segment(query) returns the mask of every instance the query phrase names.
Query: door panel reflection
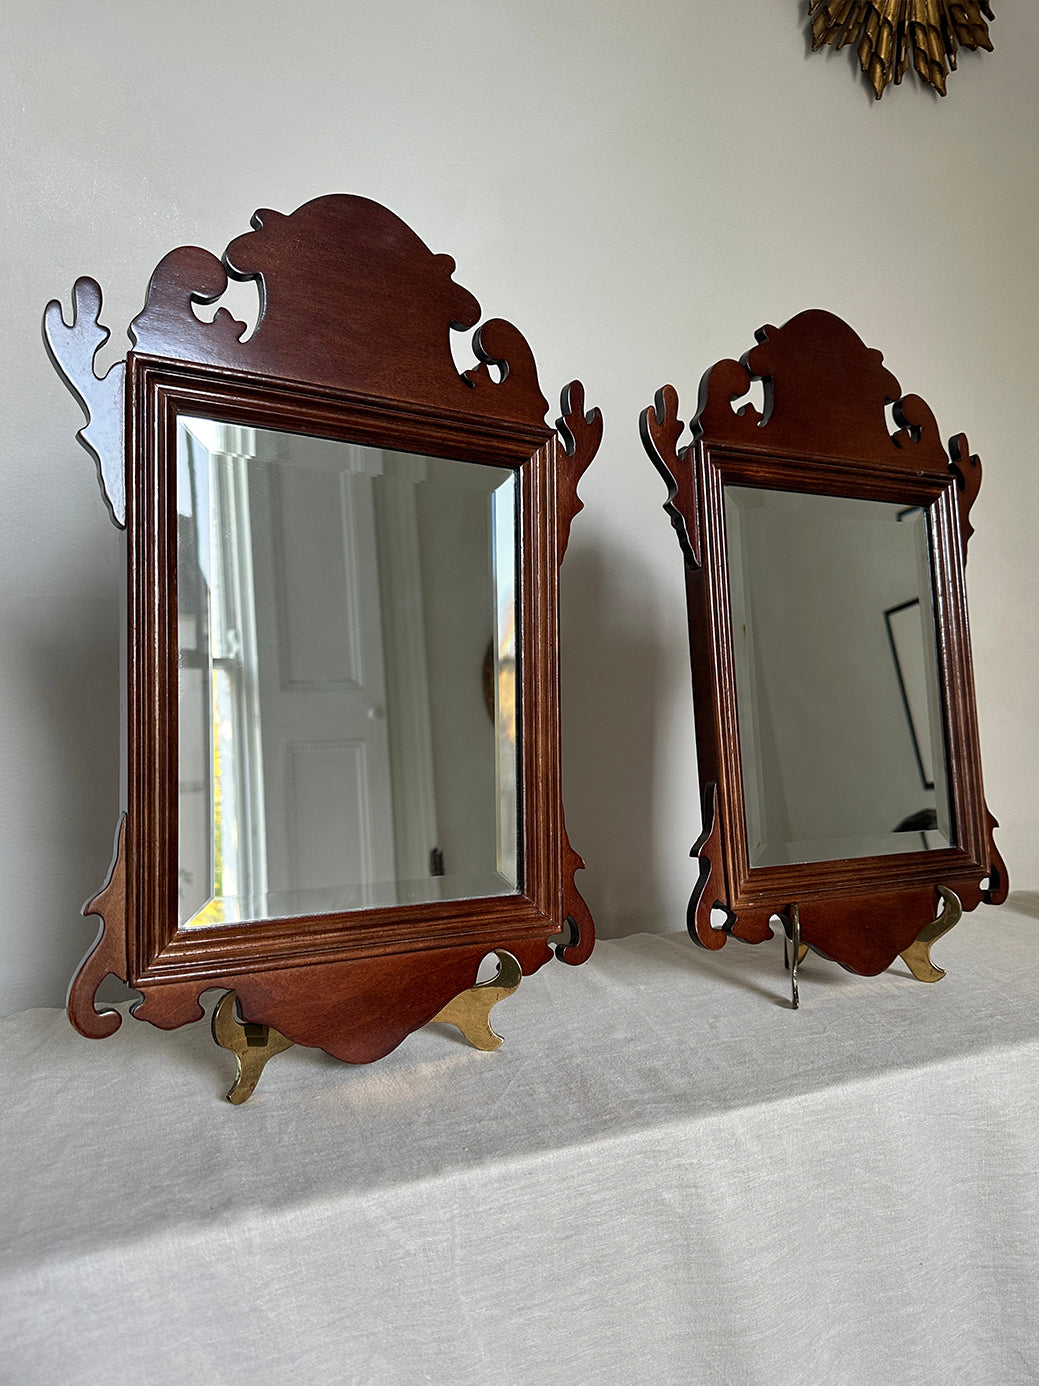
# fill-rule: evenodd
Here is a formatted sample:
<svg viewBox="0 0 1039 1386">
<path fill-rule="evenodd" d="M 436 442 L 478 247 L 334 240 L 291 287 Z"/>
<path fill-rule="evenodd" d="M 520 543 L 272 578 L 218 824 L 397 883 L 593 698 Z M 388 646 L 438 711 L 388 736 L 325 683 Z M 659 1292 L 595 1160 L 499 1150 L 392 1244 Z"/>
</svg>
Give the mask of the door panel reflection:
<svg viewBox="0 0 1039 1386">
<path fill-rule="evenodd" d="M 725 514 L 734 654 L 749 863 L 752 867 L 823 861 L 946 847 L 952 842 L 932 597 L 927 515 L 922 509 L 866 500 L 725 485 Z"/>
<path fill-rule="evenodd" d="M 511 893 L 520 887 L 517 720 L 516 474 L 506 469 L 183 417 L 178 421 L 179 921 L 185 927 Z M 490 645 L 490 697 L 485 695 L 485 654 Z"/>
</svg>

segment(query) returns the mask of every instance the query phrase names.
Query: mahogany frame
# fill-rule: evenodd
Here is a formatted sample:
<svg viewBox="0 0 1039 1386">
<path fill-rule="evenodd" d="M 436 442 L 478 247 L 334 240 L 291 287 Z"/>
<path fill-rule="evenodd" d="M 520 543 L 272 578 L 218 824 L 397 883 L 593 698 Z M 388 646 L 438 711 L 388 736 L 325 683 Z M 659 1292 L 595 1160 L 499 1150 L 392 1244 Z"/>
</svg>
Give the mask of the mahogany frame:
<svg viewBox="0 0 1039 1386">
<path fill-rule="evenodd" d="M 670 491 L 665 506 L 678 533 L 685 564 L 698 768 L 703 805 L 703 830 L 692 851 L 700 860 L 700 874 L 689 903 L 688 929 L 695 941 L 712 950 L 723 946 L 729 934 L 754 944 L 772 937 L 771 918 L 798 908 L 801 942 L 852 971 L 872 976 L 888 967 L 937 915 L 939 885 L 956 892 L 965 910 L 1006 899 L 1008 878 L 991 833 L 996 824 L 984 802 L 964 579 L 970 508 L 980 485 L 980 463 L 959 434 L 944 451 L 931 410 L 918 396 L 902 396 L 899 383 L 847 325 L 829 313 L 811 309 L 777 329 L 767 325 L 756 334 L 759 344 L 741 360 L 718 362 L 703 378 L 691 444 L 679 450 L 678 393 L 666 385 L 641 419 L 643 443 Z M 749 863 L 730 607 L 723 487 L 729 483 L 926 507 L 953 836 L 950 848 L 815 863 L 754 867 Z M 765 410 L 734 406 L 756 379 L 764 382 Z M 898 432 L 889 434 L 885 406 L 893 405 Z M 713 909 L 725 911 L 724 928 L 712 925 Z"/>
<path fill-rule="evenodd" d="M 475 333 L 475 367 L 461 376 L 452 360 L 447 332 L 475 324 L 480 305 L 452 279 L 453 260 L 432 254 L 397 216 L 367 199 L 339 195 L 315 200 L 289 216 L 262 211 L 220 259 L 191 246 L 169 253 L 152 276 L 145 309 L 131 327 L 136 349 L 101 381 L 93 374 L 92 357 L 109 333 L 98 323 L 102 295 L 93 280 L 77 281 L 71 328 L 52 302 L 44 321 L 51 358 L 89 415 L 80 439 L 96 457 L 109 509 L 128 531 L 128 800 L 109 882 L 83 910 L 103 916 L 102 930 L 69 989 L 69 1019 L 82 1034 L 99 1038 L 119 1028 L 120 1013 L 94 1007 L 96 987 L 111 972 L 143 994 L 131 1014 L 166 1029 L 202 1018 L 199 994 L 214 985 L 237 992 L 243 1018 L 353 1063 L 382 1057 L 475 982 L 480 961 L 493 949 L 506 949 L 529 975 L 555 954 L 570 964 L 584 962 L 594 943 L 594 924 L 572 878 L 583 863 L 567 841 L 560 795 L 558 572 L 579 500 L 575 488 L 600 443 L 600 412 L 585 413 L 581 384 L 566 387 L 558 433 L 549 428 L 531 351 L 515 327 L 495 318 Z M 186 929 L 177 924 L 177 844 L 176 429 L 183 414 L 509 468 L 519 472 L 520 564 L 521 889 L 515 894 Z M 228 276 L 259 279 L 262 314 L 251 337 L 221 309 L 210 325 L 194 316 L 192 302 L 213 302 L 225 289 Z"/>
</svg>

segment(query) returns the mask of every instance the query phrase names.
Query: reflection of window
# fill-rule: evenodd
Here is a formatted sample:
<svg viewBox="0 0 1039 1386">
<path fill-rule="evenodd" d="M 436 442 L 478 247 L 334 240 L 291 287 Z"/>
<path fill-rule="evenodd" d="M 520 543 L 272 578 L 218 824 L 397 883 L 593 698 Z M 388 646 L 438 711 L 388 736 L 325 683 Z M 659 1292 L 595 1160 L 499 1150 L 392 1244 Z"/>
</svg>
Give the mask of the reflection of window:
<svg viewBox="0 0 1039 1386">
<path fill-rule="evenodd" d="M 510 883 L 519 884 L 519 823 L 517 667 L 516 627 L 516 554 L 517 550 L 516 477 L 512 476 L 491 494 L 491 524 L 493 536 L 492 590 L 495 594 L 495 630 L 496 664 L 495 697 L 497 738 L 496 757 L 496 776 L 498 819 L 498 870 Z"/>
<path fill-rule="evenodd" d="M 178 449 L 178 616 L 180 684 L 180 868 L 181 922 L 222 923 L 224 897 L 253 897 L 267 889 L 258 704 L 257 657 L 249 521 L 247 458 L 251 455 L 250 430 L 194 419 L 181 421 L 181 445 Z"/>
</svg>

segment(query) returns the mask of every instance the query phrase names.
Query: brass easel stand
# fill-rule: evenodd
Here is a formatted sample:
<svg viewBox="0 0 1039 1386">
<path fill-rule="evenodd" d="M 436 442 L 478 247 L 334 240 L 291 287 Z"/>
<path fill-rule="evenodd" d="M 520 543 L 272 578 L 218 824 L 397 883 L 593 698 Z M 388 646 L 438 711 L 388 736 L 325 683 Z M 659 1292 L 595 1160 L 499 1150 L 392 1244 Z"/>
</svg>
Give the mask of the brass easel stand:
<svg viewBox="0 0 1039 1386">
<path fill-rule="evenodd" d="M 936 918 L 925 926 L 917 937 L 900 955 L 914 977 L 923 982 L 933 983 L 942 979 L 947 973 L 933 964 L 930 955 L 931 947 L 958 923 L 962 915 L 962 904 L 955 892 L 946 887 L 938 886 L 937 890 L 942 902 L 943 908 Z M 801 944 L 798 905 L 793 903 L 784 917 L 784 967 L 791 972 L 792 1009 L 799 1009 L 798 967 L 808 953 L 808 946 Z"/>
<path fill-rule="evenodd" d="M 944 906 L 939 916 L 925 927 L 914 942 L 900 954 L 913 976 L 922 982 L 937 982 L 947 974 L 931 962 L 930 949 L 936 941 L 950 931 L 959 921 L 962 915 L 962 904 L 955 892 L 939 885 L 938 891 Z"/>
<path fill-rule="evenodd" d="M 235 1054 L 237 1064 L 235 1080 L 227 1094 L 227 1100 L 236 1105 L 243 1103 L 250 1097 L 268 1060 L 278 1053 L 292 1047 L 293 1043 L 271 1027 L 239 1021 L 236 1014 L 237 994 L 231 990 L 224 994 L 213 1013 L 212 1031 L 215 1042 Z"/>
<path fill-rule="evenodd" d="M 459 994 L 436 1015 L 431 1023 L 439 1022 L 453 1024 L 476 1049 L 495 1052 L 505 1041 L 490 1027 L 489 1014 L 494 1005 L 512 994 L 518 989 L 522 976 L 520 965 L 513 955 L 504 950 L 494 950 L 500 966 L 496 976 Z"/>
<path fill-rule="evenodd" d="M 235 1080 L 227 1094 L 227 1100 L 236 1105 L 243 1104 L 252 1094 L 269 1058 L 293 1046 L 293 1042 L 271 1027 L 242 1021 L 237 1016 L 237 993 L 228 990 L 220 1000 L 212 1016 L 212 1033 L 217 1044 L 235 1054 L 237 1065 Z M 499 966 L 495 976 L 464 991 L 450 1001 L 431 1021 L 453 1024 L 476 1049 L 492 1052 L 502 1046 L 503 1040 L 490 1026 L 489 1015 L 493 1006 L 516 991 L 522 978 L 522 970 L 516 958 L 505 950 L 494 950 Z"/>
<path fill-rule="evenodd" d="M 795 1010 L 800 1008 L 798 977 L 798 967 L 808 953 L 808 946 L 801 943 L 800 936 L 800 923 L 798 906 L 795 902 L 789 908 L 788 914 L 784 916 L 784 967 L 791 973 L 791 987 L 792 993 L 791 1008 Z"/>
</svg>

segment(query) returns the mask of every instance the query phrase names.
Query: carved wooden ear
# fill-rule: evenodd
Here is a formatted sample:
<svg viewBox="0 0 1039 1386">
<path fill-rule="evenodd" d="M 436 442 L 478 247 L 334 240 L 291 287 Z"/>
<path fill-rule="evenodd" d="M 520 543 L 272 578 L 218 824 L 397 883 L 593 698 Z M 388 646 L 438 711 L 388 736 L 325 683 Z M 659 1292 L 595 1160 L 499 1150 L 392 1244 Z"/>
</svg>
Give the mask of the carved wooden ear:
<svg viewBox="0 0 1039 1386">
<path fill-rule="evenodd" d="M 556 946 L 556 956 L 562 961 L 572 965 L 580 965 L 590 957 L 594 944 L 594 929 L 589 908 L 578 891 L 574 879 L 576 872 L 584 868 L 584 860 L 571 846 L 564 825 L 562 843 L 563 850 L 562 873 L 563 899 L 561 910 L 570 935 L 568 942 Z"/>
<path fill-rule="evenodd" d="M 71 982 L 67 1000 L 68 1015 L 74 1028 L 87 1038 L 104 1038 L 116 1033 L 122 1022 L 121 1014 L 110 1007 L 97 1011 L 93 999 L 100 984 L 110 973 L 128 982 L 126 946 L 126 879 L 127 857 L 126 839 L 127 817 L 125 813 L 121 816 L 117 831 L 115 852 L 107 881 L 100 892 L 82 907 L 83 916 L 98 915 L 102 918 L 102 928 Z"/>
<path fill-rule="evenodd" d="M 717 363 L 707 371 L 701 381 L 695 427 L 697 431 L 735 430 L 738 437 L 751 437 L 761 420 L 761 415 L 752 405 L 739 414 L 732 409 L 733 402 L 749 392 L 753 379 L 769 377 L 770 372 L 758 363 L 752 368 L 744 361 L 726 359 Z M 746 355 L 750 358 L 760 348 L 756 348 Z"/>
<path fill-rule="evenodd" d="M 715 951 L 723 947 L 727 939 L 727 930 L 712 928 L 711 914 L 714 907 L 725 909 L 730 927 L 737 917 L 722 902 L 726 894 L 722 853 L 721 824 L 718 809 L 717 783 L 709 782 L 705 788 L 703 802 L 703 826 L 701 834 L 691 849 L 690 855 L 698 857 L 700 873 L 689 902 L 687 912 L 687 928 L 693 940 L 705 948 Z"/>
<path fill-rule="evenodd" d="M 685 427 L 678 414 L 679 398 L 675 387 L 668 383 L 655 393 L 653 408 L 645 411 L 641 420 L 644 440 L 651 449 L 654 459 L 671 471 L 685 454 L 686 449 L 679 449 L 677 445 Z"/>
<path fill-rule="evenodd" d="M 123 420 L 125 365 L 122 361 L 112 366 L 104 377 L 98 377 L 93 364 L 97 353 L 110 336 L 110 330 L 101 324 L 102 292 L 97 282 L 88 276 L 76 280 L 73 292 L 73 312 L 71 325 L 65 322 L 60 301 L 53 300 L 46 307 L 43 324 L 44 341 L 51 361 L 85 413 L 87 422 L 75 437 L 96 461 L 103 497 L 116 527 L 125 528 L 124 426 Z"/>
<path fill-rule="evenodd" d="M 645 450 L 668 488 L 668 496 L 663 507 L 675 529 L 684 558 L 690 567 L 699 568 L 701 561 L 699 515 L 695 489 L 695 479 L 691 446 L 678 449 L 677 444 L 685 426 L 678 416 L 679 398 L 674 386 L 666 385 L 656 393 L 653 407 L 645 410 L 640 419 L 640 432 Z"/>
<path fill-rule="evenodd" d="M 899 432 L 892 438 L 898 447 L 912 445 L 932 450 L 941 448 L 941 437 L 935 418 L 928 404 L 919 395 L 909 394 L 902 399 L 893 401 L 893 412 L 895 421 L 899 426 Z"/>
<path fill-rule="evenodd" d="M 556 422 L 563 445 L 562 456 L 558 456 L 557 487 L 557 505 L 559 532 L 559 556 L 560 562 L 567 548 L 572 520 L 583 508 L 583 503 L 576 492 L 581 478 L 596 455 L 602 439 L 603 421 L 601 412 L 597 407 L 586 413 L 584 388 L 580 381 L 573 381 L 564 388 L 561 395 L 562 416 Z"/>
<path fill-rule="evenodd" d="M 970 518 L 971 509 L 980 489 L 982 473 L 980 458 L 977 454 L 971 454 L 966 434 L 961 433 L 949 439 L 950 468 L 956 478 L 963 560 L 966 564 L 968 543 L 974 531 Z"/>
<path fill-rule="evenodd" d="M 982 899 L 989 904 L 996 905 L 1004 903 L 1009 892 L 1008 873 L 1004 862 L 995 843 L 993 830 L 999 826 L 998 821 L 985 806 L 986 824 L 986 836 L 989 873 L 986 887 L 982 894 Z"/>
<path fill-rule="evenodd" d="M 489 320 L 480 327 L 474 337 L 473 346 L 480 364 L 464 374 L 463 379 L 479 390 L 498 390 L 506 398 L 515 398 L 520 409 L 544 418 L 548 408 L 548 402 L 540 391 L 533 354 L 526 340 L 516 327 L 505 319 L 495 318 Z M 501 379 L 496 384 L 490 375 L 489 366 L 497 366 L 501 371 Z"/>
<path fill-rule="evenodd" d="M 182 348 L 198 339 L 203 339 L 213 325 L 200 322 L 194 315 L 192 303 L 211 303 L 227 290 L 228 278 L 224 265 L 215 255 L 201 247 L 183 245 L 167 253 L 153 271 L 148 287 L 144 308 L 130 324 L 130 335 L 137 349 L 159 355 L 171 355 L 170 344 Z"/>
<path fill-rule="evenodd" d="M 587 454 L 585 466 L 593 459 L 601 441 L 603 429 L 603 416 L 598 406 L 585 413 L 585 392 L 582 382 L 574 380 L 562 390 L 560 405 L 562 413 L 557 424 L 567 456 L 574 457 L 578 450 L 578 440 L 581 439 L 581 452 Z"/>
</svg>

